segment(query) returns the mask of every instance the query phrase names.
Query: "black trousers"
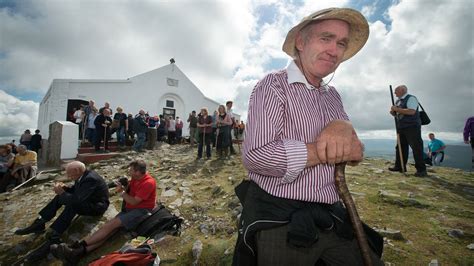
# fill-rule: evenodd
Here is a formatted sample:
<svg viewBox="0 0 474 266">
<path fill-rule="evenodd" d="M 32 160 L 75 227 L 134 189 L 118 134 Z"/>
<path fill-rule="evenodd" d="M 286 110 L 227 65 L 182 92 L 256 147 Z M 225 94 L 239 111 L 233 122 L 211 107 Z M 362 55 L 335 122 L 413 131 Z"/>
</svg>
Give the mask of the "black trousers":
<svg viewBox="0 0 474 266">
<path fill-rule="evenodd" d="M 57 211 L 63 206 L 65 206 L 64 210 L 61 213 L 53 223 L 52 222 L 51 228 L 58 233 L 61 234 L 69 227 L 72 221 L 76 215 L 97 216 L 101 216 L 106 210 L 108 206 L 103 205 L 99 204 L 77 203 L 66 203 L 64 199 L 60 195 L 56 195 L 39 213 L 43 220 L 48 221 L 52 220 L 56 215 Z"/>
<path fill-rule="evenodd" d="M 293 265 L 363 265 L 363 261 L 359 247 L 356 239 L 348 240 L 337 235 L 334 230 L 320 230 L 319 237 L 316 243 L 309 247 L 293 247 L 289 245 L 287 241 L 288 225 L 282 226 L 257 232 L 256 236 L 257 248 L 257 254 L 258 265 L 264 266 Z M 383 265 L 383 263 L 377 255 L 370 249 L 370 255 L 373 265 Z M 321 264 L 323 260 L 325 264 Z"/>
<path fill-rule="evenodd" d="M 108 148 L 108 139 L 109 141 L 108 131 L 110 131 L 108 128 L 106 133 L 106 131 L 102 129 L 103 130 L 97 130 L 96 128 L 96 136 L 95 149 L 96 151 L 100 150 L 100 148 L 102 140 L 104 140 L 104 149 L 107 150 Z M 107 136 L 104 135 L 107 134 Z"/>
<path fill-rule="evenodd" d="M 426 166 L 423 159 L 423 141 L 421 137 L 421 127 L 414 127 L 410 128 L 399 129 L 398 131 L 400 139 L 400 143 L 402 150 L 403 160 L 403 164 L 406 170 L 406 166 L 408 159 L 408 151 L 409 151 L 408 147 L 412 148 L 413 156 L 415 161 L 415 165 L 417 172 L 421 172 L 426 171 Z M 401 168 L 401 162 L 399 153 L 398 148 L 398 144 L 396 147 L 396 157 L 395 168 Z"/>
</svg>

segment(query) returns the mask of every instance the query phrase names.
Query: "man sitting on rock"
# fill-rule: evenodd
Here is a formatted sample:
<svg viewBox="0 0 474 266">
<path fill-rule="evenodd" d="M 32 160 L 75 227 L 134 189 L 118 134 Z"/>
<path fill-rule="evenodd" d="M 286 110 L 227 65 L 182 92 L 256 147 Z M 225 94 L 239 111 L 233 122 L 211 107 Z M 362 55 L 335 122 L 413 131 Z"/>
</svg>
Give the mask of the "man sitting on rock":
<svg viewBox="0 0 474 266">
<path fill-rule="evenodd" d="M 121 183 L 117 182 L 116 191 L 121 194 L 125 204 L 124 209 L 114 218 L 108 222 L 92 235 L 84 239 L 69 246 L 63 243 L 51 246 L 51 253 L 56 257 L 62 260 L 66 263 L 76 263 L 80 257 L 100 246 L 119 229 L 123 227 L 128 230 L 132 230 L 136 228 L 141 221 L 143 221 L 144 217 L 149 215 L 156 205 L 156 184 L 155 180 L 146 170 L 146 163 L 142 160 L 138 160 L 130 163 L 129 168 L 129 172 L 131 179 L 127 188 L 123 187 Z"/>
<path fill-rule="evenodd" d="M 47 241 L 37 252 L 36 257 L 40 259 L 49 253 L 49 245 L 60 242 L 60 236 L 69 226 L 76 215 L 101 216 L 105 213 L 109 205 L 109 197 L 108 186 L 102 177 L 94 171 L 86 170 L 86 166 L 81 162 L 77 161 L 73 161 L 66 166 L 66 176 L 74 182 L 74 186 L 69 187 L 62 183 L 57 183 L 53 188 L 56 195 L 39 213 L 39 217 L 29 226 L 23 229 L 16 230 L 15 234 L 20 235 L 24 235 L 32 233 L 42 233 L 45 229 L 45 223 L 51 220 L 56 216 L 56 212 L 64 205 L 64 208 L 60 215 L 53 222 L 47 235 Z"/>
</svg>

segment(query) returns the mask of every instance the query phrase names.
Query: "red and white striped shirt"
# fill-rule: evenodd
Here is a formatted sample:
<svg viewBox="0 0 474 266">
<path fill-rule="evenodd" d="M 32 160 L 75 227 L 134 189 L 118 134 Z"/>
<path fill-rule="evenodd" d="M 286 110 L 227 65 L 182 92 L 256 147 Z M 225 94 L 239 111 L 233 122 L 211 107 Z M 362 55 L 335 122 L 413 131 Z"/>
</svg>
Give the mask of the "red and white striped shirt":
<svg viewBox="0 0 474 266">
<path fill-rule="evenodd" d="M 257 83 L 250 97 L 246 135 L 243 147 L 243 164 L 248 169 L 250 179 L 267 192 L 277 197 L 311 202 L 330 203 L 337 202 L 339 198 L 334 182 L 334 165 L 322 164 L 311 167 L 306 167 L 307 157 L 306 143 L 314 142 L 320 133 L 329 122 L 337 119 L 348 120 L 340 96 L 333 86 L 322 86 L 318 89 L 308 83 L 296 64 L 292 62 L 287 69 L 269 74 Z"/>
</svg>

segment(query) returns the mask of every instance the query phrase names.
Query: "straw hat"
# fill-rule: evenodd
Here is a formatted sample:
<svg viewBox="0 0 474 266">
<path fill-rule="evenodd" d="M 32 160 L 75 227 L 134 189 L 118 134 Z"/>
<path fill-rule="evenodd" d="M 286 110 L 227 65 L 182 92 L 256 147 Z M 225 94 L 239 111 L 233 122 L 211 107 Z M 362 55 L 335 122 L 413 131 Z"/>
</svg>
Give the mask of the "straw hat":
<svg viewBox="0 0 474 266">
<path fill-rule="evenodd" d="M 348 47 L 344 54 L 343 61 L 347 60 L 357 53 L 365 44 L 369 35 L 369 26 L 367 21 L 363 15 L 359 11 L 348 8 L 328 8 L 313 13 L 305 18 L 297 25 L 292 28 L 288 33 L 282 48 L 282 50 L 295 59 L 298 54 L 295 45 L 295 38 L 302 28 L 314 21 L 320 20 L 337 19 L 345 21 L 350 25 L 350 30 Z"/>
</svg>

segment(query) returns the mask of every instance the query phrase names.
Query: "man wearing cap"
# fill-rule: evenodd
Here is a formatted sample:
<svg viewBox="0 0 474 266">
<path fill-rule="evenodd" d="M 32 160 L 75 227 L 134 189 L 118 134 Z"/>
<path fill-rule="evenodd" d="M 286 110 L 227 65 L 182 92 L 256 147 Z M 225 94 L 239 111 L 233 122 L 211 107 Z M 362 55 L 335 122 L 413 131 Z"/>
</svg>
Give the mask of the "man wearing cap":
<svg viewBox="0 0 474 266">
<path fill-rule="evenodd" d="M 345 209 L 340 202 L 334 181 L 335 164 L 344 161 L 359 162 L 363 157 L 363 147 L 345 112 L 338 91 L 322 79 L 335 71 L 340 63 L 352 57 L 362 48 L 368 39 L 369 29 L 367 21 L 358 11 L 346 8 L 330 8 L 313 13 L 290 30 L 283 45 L 283 50 L 294 59 L 286 69 L 268 75 L 258 82 L 250 97 L 246 137 L 243 147 L 243 162 L 249 173 L 249 181 L 242 182 L 235 190 L 244 208 L 239 223 L 239 233 L 233 260 L 233 265 L 314 265 L 321 260 L 330 265 L 362 265 L 362 258 Z M 377 252 L 370 254 L 374 265 L 382 264 L 380 258 L 383 246 L 382 238 L 367 227 L 369 243 Z"/>
</svg>

